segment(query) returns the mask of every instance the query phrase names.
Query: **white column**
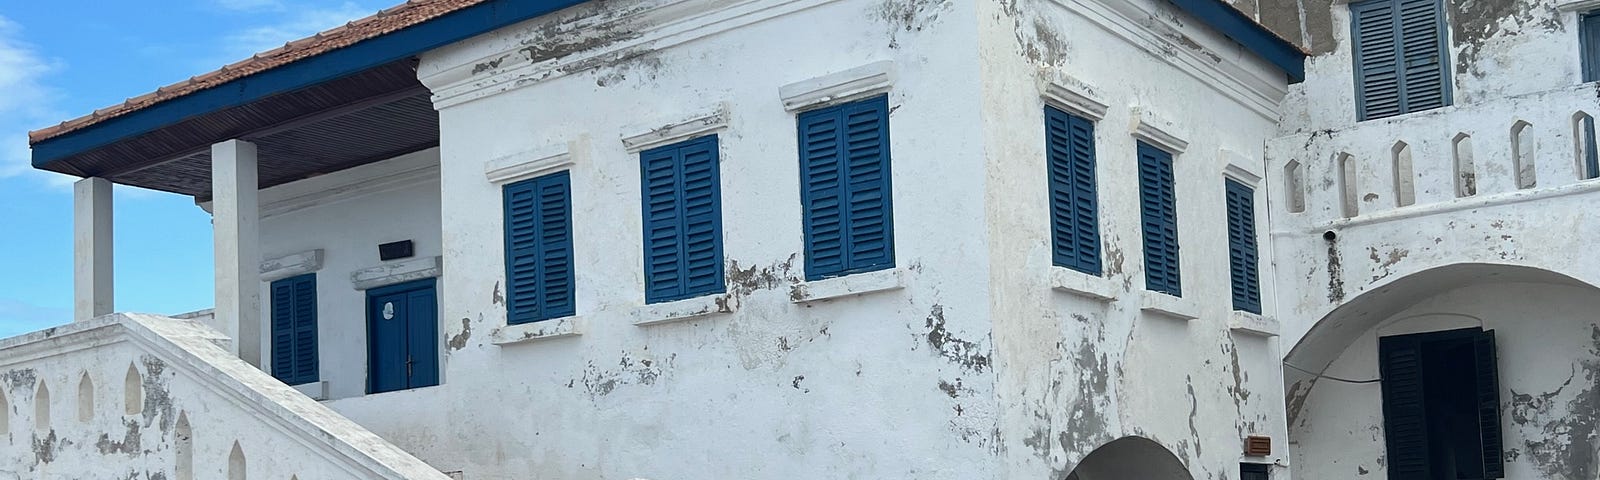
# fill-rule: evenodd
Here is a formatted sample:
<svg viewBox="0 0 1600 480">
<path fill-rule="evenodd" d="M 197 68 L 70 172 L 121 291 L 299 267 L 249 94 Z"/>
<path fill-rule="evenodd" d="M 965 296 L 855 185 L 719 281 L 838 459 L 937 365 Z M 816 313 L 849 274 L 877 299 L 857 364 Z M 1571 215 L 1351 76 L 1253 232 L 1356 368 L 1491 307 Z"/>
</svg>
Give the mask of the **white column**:
<svg viewBox="0 0 1600 480">
<path fill-rule="evenodd" d="M 233 340 L 233 348 L 240 358 L 253 365 L 260 366 L 261 354 L 260 284 L 259 221 L 257 153 L 255 144 L 239 140 L 229 140 L 212 146 L 212 193 L 215 265 L 215 313 L 217 322 Z"/>
<path fill-rule="evenodd" d="M 114 309 L 113 254 L 113 222 L 112 183 L 104 178 L 92 177 L 79 180 L 74 184 L 74 321 L 79 322 L 112 313 Z"/>
</svg>

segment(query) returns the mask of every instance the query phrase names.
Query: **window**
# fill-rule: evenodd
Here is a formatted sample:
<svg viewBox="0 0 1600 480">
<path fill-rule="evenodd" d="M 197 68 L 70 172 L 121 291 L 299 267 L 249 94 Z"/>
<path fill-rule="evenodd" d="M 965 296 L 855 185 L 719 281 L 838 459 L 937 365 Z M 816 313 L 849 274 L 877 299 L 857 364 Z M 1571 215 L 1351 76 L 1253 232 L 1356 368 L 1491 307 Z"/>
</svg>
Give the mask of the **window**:
<svg viewBox="0 0 1600 480">
<path fill-rule="evenodd" d="M 315 274 L 307 274 L 271 282 L 270 287 L 272 374 L 288 385 L 297 385 L 319 381 L 318 337 L 317 333 L 317 291 Z"/>
<path fill-rule="evenodd" d="M 1257 314 L 1261 314 L 1260 286 L 1258 275 L 1258 254 L 1254 215 L 1253 189 L 1237 181 L 1229 179 L 1225 180 L 1226 218 L 1229 243 L 1230 275 L 1233 309 Z"/>
<path fill-rule="evenodd" d="M 798 117 L 806 257 L 806 279 L 813 280 L 890 268 L 894 266 L 887 95 L 805 112 Z"/>
<path fill-rule="evenodd" d="M 1053 261 L 1055 265 L 1097 276 L 1101 274 L 1100 243 L 1098 225 L 1095 166 L 1094 126 L 1090 120 L 1069 114 L 1052 107 L 1045 107 L 1045 122 L 1053 249 Z"/>
<path fill-rule="evenodd" d="M 713 135 L 644 151 L 640 153 L 643 207 L 646 302 L 653 303 L 724 292 L 719 183 L 718 138 Z"/>
<path fill-rule="evenodd" d="M 1353 47 L 1359 120 L 1368 120 L 1433 109 L 1451 104 L 1442 4 L 1441 0 L 1368 0 L 1351 4 Z"/>
<path fill-rule="evenodd" d="M 1600 12 L 1590 12 L 1582 15 L 1580 29 L 1583 82 L 1591 82 L 1600 80 Z"/>
<path fill-rule="evenodd" d="M 1452 479 L 1498 479 L 1504 476 L 1500 424 L 1499 397 L 1494 332 L 1475 328 L 1380 338 L 1379 348 L 1389 479 L 1447 478 Z"/>
<path fill-rule="evenodd" d="M 1270 480 L 1270 464 L 1240 463 L 1240 480 Z"/>
<path fill-rule="evenodd" d="M 508 324 L 519 324 L 570 316 L 575 313 L 572 255 L 573 250 L 569 174 L 565 171 L 507 185 L 503 189 L 504 199 Z"/>
<path fill-rule="evenodd" d="M 1147 289 L 1176 296 L 1181 296 L 1181 281 L 1175 203 L 1175 187 L 1172 154 L 1144 142 L 1139 142 L 1137 148 L 1139 168 L 1140 200 Z"/>
</svg>

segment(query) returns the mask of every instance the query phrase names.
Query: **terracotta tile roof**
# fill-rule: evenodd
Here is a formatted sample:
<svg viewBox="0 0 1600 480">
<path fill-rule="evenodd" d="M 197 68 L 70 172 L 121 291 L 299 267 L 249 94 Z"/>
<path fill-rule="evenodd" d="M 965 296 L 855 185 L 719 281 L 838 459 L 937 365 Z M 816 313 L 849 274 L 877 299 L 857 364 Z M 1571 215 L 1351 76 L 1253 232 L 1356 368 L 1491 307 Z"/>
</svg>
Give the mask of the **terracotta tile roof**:
<svg viewBox="0 0 1600 480">
<path fill-rule="evenodd" d="M 158 89 L 154 92 L 131 98 L 120 104 L 97 110 L 91 114 L 28 133 L 31 145 L 100 123 L 107 120 L 200 91 L 352 45 L 362 41 L 407 28 L 489 0 L 409 0 L 403 4 L 383 10 L 375 14 L 256 55 L 214 71 L 193 77 Z"/>
</svg>

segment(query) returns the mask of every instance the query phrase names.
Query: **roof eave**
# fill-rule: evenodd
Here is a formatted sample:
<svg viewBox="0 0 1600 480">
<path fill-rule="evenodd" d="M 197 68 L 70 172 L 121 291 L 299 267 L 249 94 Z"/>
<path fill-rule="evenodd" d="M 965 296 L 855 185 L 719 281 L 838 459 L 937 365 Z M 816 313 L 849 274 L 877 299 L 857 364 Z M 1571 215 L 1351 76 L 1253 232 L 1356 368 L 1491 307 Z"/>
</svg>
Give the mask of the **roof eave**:
<svg viewBox="0 0 1600 480">
<path fill-rule="evenodd" d="M 583 3 L 588 0 L 490 0 L 393 32 L 156 104 L 32 144 L 32 164 L 35 168 L 75 174 L 70 166 L 55 163 L 82 153 L 139 135 L 151 132 L 206 113 L 244 105 L 276 95 L 291 92 L 388 64 L 504 27 Z"/>
<path fill-rule="evenodd" d="M 1302 49 L 1274 33 L 1242 12 L 1219 0 L 1169 0 L 1175 5 L 1225 35 L 1243 45 L 1246 49 L 1282 70 L 1287 76 L 1290 83 L 1298 83 L 1304 80 L 1305 75 L 1304 62 L 1306 54 Z"/>
</svg>

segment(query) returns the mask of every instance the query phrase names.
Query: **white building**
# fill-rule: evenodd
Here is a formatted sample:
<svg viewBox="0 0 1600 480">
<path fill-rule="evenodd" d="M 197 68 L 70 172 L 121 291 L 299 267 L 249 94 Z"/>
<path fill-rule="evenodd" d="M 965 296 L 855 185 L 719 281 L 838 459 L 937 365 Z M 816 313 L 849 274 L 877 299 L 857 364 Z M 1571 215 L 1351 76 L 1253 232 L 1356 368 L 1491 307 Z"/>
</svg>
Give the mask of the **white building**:
<svg viewBox="0 0 1600 480">
<path fill-rule="evenodd" d="M 1470 478 L 1470 464 L 1494 478 L 1598 479 L 1600 329 L 1585 317 L 1600 271 L 1574 260 L 1592 216 L 1582 204 L 1597 189 L 1592 120 L 1600 96 L 1582 73 L 1583 2 L 1443 2 L 1436 0 L 1321 2 L 1180 0 L 876 1 L 838 0 L 418 0 L 31 135 L 36 167 L 77 175 L 77 323 L 0 343 L 0 478 L 264 478 L 673 479 L 682 478 L 1183 479 Z M 180 318 L 113 313 L 111 183 L 189 194 L 214 215 L 217 309 Z"/>
</svg>

